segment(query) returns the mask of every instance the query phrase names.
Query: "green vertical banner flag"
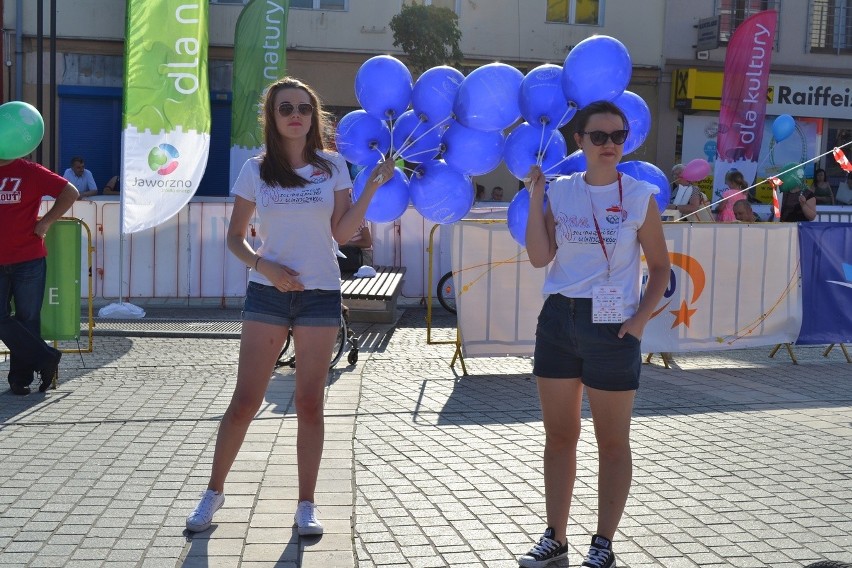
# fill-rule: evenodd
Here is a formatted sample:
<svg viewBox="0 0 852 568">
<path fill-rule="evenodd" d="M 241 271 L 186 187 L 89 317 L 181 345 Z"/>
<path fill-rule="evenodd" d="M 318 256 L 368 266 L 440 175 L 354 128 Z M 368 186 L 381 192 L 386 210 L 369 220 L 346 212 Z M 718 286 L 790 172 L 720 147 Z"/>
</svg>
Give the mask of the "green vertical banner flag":
<svg viewBox="0 0 852 568">
<path fill-rule="evenodd" d="M 127 5 L 122 153 L 121 211 L 123 234 L 133 233 L 159 225 L 178 213 L 194 194 L 206 168 L 210 137 L 210 102 L 207 67 L 209 0 L 128 0 Z"/>
<path fill-rule="evenodd" d="M 82 226 L 78 220 L 60 219 L 53 223 L 45 237 L 45 245 L 48 252 L 45 291 L 41 312 L 41 336 L 47 340 L 75 340 L 80 336 L 81 292 Z"/>
<path fill-rule="evenodd" d="M 286 33 L 289 5 L 289 0 L 251 0 L 241 12 L 235 28 L 230 169 L 230 186 L 235 181 L 244 162 L 262 151 L 263 137 L 258 121 L 261 111 L 261 99 L 266 87 L 272 82 L 284 76 L 286 69 Z"/>
</svg>

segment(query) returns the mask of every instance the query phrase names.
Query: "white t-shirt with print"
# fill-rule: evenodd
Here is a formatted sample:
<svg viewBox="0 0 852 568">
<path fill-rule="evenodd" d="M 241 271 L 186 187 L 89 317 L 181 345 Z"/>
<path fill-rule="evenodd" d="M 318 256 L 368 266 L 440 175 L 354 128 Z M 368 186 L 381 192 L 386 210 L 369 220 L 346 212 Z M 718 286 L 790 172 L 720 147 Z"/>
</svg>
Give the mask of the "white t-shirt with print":
<svg viewBox="0 0 852 568">
<path fill-rule="evenodd" d="M 291 268 L 299 273 L 298 277 L 305 289 L 339 290 L 341 286 L 339 266 L 335 255 L 330 222 L 334 207 L 334 194 L 338 191 L 349 190 L 352 186 L 346 163 L 339 154 L 328 152 L 320 153 L 332 162 L 332 176 L 311 165 L 295 170 L 299 175 L 311 182 L 300 188 L 270 187 L 260 179 L 260 157 L 254 157 L 246 161 L 230 193 L 255 203 L 259 221 L 258 234 L 262 243 L 256 251 L 264 258 Z M 257 271 L 251 270 L 249 280 L 266 285 L 271 285 L 270 281 Z"/>
<path fill-rule="evenodd" d="M 551 182 L 547 194 L 550 207 L 554 217 L 557 250 L 546 276 L 542 292 L 546 295 L 558 293 L 567 297 L 592 298 L 593 287 L 609 283 L 622 286 L 625 300 L 624 312 L 626 317 L 632 317 L 637 310 L 640 296 L 640 248 L 636 233 L 644 222 L 651 196 L 660 191 L 655 185 L 621 174 L 623 202 L 620 206 L 618 182 L 603 186 L 592 186 L 585 183 L 583 171 Z M 606 245 L 611 269 L 611 279 L 607 281 L 607 263 L 592 215 L 592 207 Z"/>
</svg>

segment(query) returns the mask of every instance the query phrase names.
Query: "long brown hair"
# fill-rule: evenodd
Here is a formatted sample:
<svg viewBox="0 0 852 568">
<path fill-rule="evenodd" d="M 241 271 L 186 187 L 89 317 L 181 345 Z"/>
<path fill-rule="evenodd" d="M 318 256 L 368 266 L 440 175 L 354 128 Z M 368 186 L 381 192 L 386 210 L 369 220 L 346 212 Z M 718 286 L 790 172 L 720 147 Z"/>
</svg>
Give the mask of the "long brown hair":
<svg viewBox="0 0 852 568">
<path fill-rule="evenodd" d="M 267 89 L 263 97 L 263 113 L 261 120 L 264 136 L 265 150 L 261 157 L 260 177 L 268 186 L 295 187 L 305 187 L 309 182 L 297 174 L 291 164 L 287 161 L 280 135 L 277 129 L 275 115 L 277 111 L 274 104 L 276 94 L 282 89 L 299 89 L 308 94 L 313 108 L 310 127 L 306 137 L 306 142 L 303 152 L 303 160 L 332 176 L 333 163 L 317 152 L 325 149 L 323 136 L 328 118 L 316 93 L 306 84 L 292 77 L 284 77 L 271 84 Z"/>
</svg>

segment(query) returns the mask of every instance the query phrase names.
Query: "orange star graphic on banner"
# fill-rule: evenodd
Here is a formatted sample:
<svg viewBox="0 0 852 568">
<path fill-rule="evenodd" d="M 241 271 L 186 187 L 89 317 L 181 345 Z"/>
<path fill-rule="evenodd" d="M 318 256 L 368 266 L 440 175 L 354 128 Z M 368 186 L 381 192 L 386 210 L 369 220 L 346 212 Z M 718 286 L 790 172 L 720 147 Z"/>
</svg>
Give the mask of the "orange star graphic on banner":
<svg viewBox="0 0 852 568">
<path fill-rule="evenodd" d="M 681 323 L 683 323 L 686 327 L 690 327 L 690 319 L 693 314 L 698 310 L 696 309 L 689 309 L 689 308 L 685 301 L 681 301 L 681 305 L 679 310 L 672 310 L 669 312 L 675 315 L 675 319 L 672 325 L 672 329 Z"/>
</svg>

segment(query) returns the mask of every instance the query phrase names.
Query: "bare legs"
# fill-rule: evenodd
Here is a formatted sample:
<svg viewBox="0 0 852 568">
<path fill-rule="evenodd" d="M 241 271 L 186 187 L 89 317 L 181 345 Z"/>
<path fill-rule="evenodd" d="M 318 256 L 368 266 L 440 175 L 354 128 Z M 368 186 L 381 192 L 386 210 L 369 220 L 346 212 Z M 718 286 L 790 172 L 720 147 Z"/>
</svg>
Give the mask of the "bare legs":
<svg viewBox="0 0 852 568">
<path fill-rule="evenodd" d="M 314 501 L 314 493 L 323 450 L 324 434 L 324 415 L 323 411 L 324 389 L 328 375 L 333 346 L 338 331 L 338 327 L 296 327 L 294 331 L 295 351 L 297 364 L 296 373 L 295 403 L 298 427 L 297 440 L 297 456 L 299 487 L 299 501 Z"/>
<path fill-rule="evenodd" d="M 287 333 L 287 328 L 253 321 L 244 321 L 241 337 L 237 384 L 229 406 L 224 415 L 218 432 L 210 480 L 207 487 L 218 492 L 223 492 L 224 483 L 242 444 L 249 426 L 263 401 L 275 364 Z M 297 360 L 295 401 L 298 425 L 297 452 L 299 476 L 299 500 L 312 500 L 323 446 L 323 396 L 333 344 L 337 331 L 337 327 L 296 327 L 294 333 Z"/>
<path fill-rule="evenodd" d="M 211 475 L 208 488 L 222 493 L 226 476 L 230 470 L 242 444 L 249 426 L 262 402 L 277 359 L 288 330 L 284 327 L 252 321 L 244 321 L 242 327 L 237 379 L 237 383 L 229 406 L 224 415 L 218 432 Z"/>
<path fill-rule="evenodd" d="M 629 434 L 635 391 L 606 391 L 587 388 L 599 456 L 598 497 L 598 518 L 597 533 L 612 541 L 624 510 L 628 496 L 632 479 L 632 459 Z"/>
<path fill-rule="evenodd" d="M 556 539 L 565 544 L 567 525 L 576 473 L 576 452 L 580 431 L 580 420 L 583 386 L 579 379 L 549 379 L 537 378 L 546 438 L 544 454 L 544 476 L 547 524 L 555 530 Z M 629 433 L 635 391 L 604 391 L 587 387 L 599 456 L 598 499 L 598 520 L 597 533 L 612 540 L 624 510 L 632 478 L 632 463 Z"/>
</svg>

